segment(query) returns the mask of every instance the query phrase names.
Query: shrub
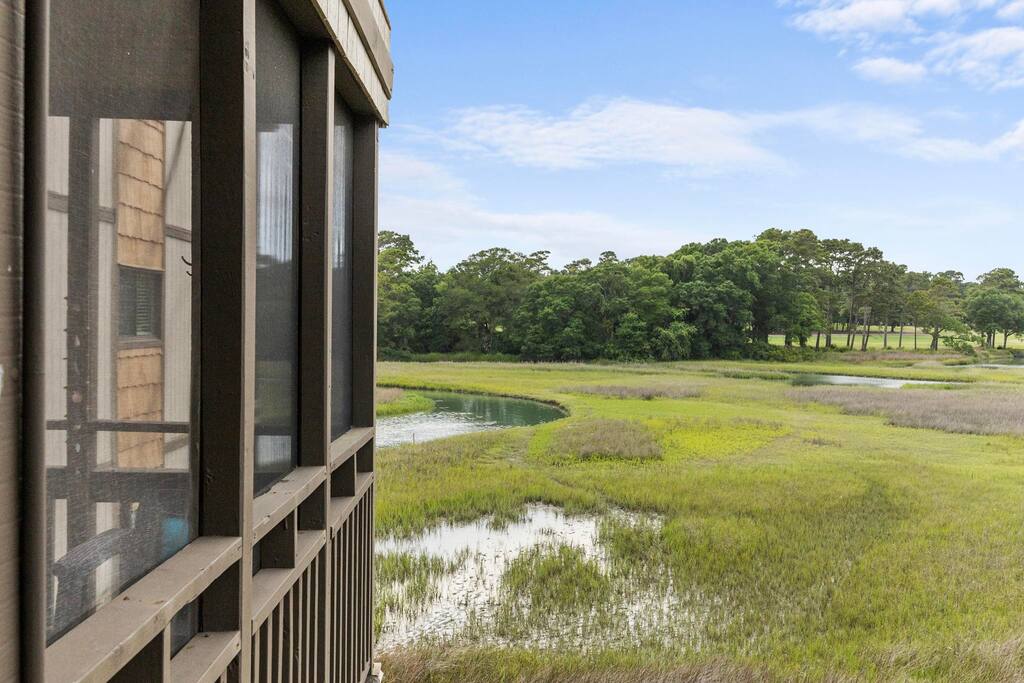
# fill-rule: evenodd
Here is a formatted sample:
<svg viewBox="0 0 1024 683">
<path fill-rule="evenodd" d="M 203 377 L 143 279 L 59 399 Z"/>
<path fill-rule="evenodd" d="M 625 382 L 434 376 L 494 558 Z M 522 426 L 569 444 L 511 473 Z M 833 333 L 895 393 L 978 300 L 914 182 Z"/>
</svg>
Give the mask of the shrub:
<svg viewBox="0 0 1024 683">
<path fill-rule="evenodd" d="M 572 393 L 596 395 L 622 399 L 629 399 L 652 400 L 656 398 L 666 398 L 670 399 L 693 398 L 701 396 L 703 392 L 702 387 L 692 385 L 672 384 L 669 385 L 631 386 L 623 385 L 582 385 L 561 389 L 566 393 Z"/>
<path fill-rule="evenodd" d="M 585 461 L 606 459 L 615 460 L 640 461 L 658 459 L 662 458 L 662 450 L 650 429 L 644 425 L 630 420 L 604 419 L 594 419 L 580 422 L 570 422 L 555 432 L 551 447 L 556 459 L 570 459 Z"/>
</svg>

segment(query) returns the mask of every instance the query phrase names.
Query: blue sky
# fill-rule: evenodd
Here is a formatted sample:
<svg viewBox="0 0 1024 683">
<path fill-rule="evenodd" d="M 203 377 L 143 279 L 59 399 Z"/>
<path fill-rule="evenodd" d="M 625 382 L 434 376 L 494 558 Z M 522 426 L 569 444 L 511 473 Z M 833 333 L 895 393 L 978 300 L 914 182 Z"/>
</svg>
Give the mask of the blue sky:
<svg viewBox="0 0 1024 683">
<path fill-rule="evenodd" d="M 523 251 L 550 250 L 554 266 L 612 249 L 621 257 L 670 252 L 683 243 L 719 237 L 748 239 L 767 227 L 809 228 L 826 237 L 848 237 L 883 248 L 888 257 L 920 270 L 961 269 L 970 279 L 995 266 L 1024 267 L 1024 0 L 520 0 L 390 0 L 396 80 L 390 127 L 382 136 L 381 227 L 411 234 L 423 253 L 444 268 L 478 249 L 499 245 Z"/>
</svg>

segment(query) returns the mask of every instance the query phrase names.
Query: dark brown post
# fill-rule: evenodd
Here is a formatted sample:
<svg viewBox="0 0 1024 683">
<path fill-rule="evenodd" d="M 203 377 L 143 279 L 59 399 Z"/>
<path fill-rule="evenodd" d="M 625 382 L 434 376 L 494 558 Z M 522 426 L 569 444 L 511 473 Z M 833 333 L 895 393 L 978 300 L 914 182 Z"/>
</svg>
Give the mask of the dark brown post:
<svg viewBox="0 0 1024 683">
<path fill-rule="evenodd" d="M 46 506 L 44 445 L 45 441 L 44 361 L 45 317 L 44 305 L 46 194 L 46 129 L 48 106 L 48 58 L 49 0 L 36 0 L 25 5 L 25 80 L 23 214 L 24 221 L 23 300 L 23 337 L 34 341 L 23 345 L 23 376 L 21 476 L 21 536 L 18 549 L 20 557 L 20 676 L 27 683 L 43 682 L 46 641 Z"/>
<path fill-rule="evenodd" d="M 240 561 L 208 589 L 202 600 L 201 629 L 205 631 L 240 631 L 241 650 L 230 673 L 233 680 L 250 681 L 251 651 L 252 516 L 254 419 L 255 255 L 256 251 L 255 0 L 205 0 L 201 3 L 199 125 L 200 210 L 197 270 L 200 280 L 200 421 L 198 426 L 200 455 L 200 535 L 241 537 L 242 552 Z"/>
<path fill-rule="evenodd" d="M 378 125 L 375 119 L 356 118 L 354 131 L 353 168 L 353 345 L 353 393 L 352 419 L 354 427 L 371 427 L 375 425 L 374 393 L 376 372 L 377 266 Z"/>
<path fill-rule="evenodd" d="M 301 171 L 300 332 L 299 388 L 300 392 L 299 466 L 330 467 L 331 371 L 331 293 L 332 195 L 335 59 L 333 47 L 326 41 L 309 44 L 303 52 L 302 73 Z M 321 570 L 313 577 L 320 597 L 316 605 L 314 641 L 317 645 L 316 652 L 307 653 L 318 677 L 326 678 L 328 655 L 330 585 L 327 568 L 329 540 L 320 556 Z M 301 530 L 327 529 L 330 494 L 330 476 L 299 510 Z"/>
</svg>

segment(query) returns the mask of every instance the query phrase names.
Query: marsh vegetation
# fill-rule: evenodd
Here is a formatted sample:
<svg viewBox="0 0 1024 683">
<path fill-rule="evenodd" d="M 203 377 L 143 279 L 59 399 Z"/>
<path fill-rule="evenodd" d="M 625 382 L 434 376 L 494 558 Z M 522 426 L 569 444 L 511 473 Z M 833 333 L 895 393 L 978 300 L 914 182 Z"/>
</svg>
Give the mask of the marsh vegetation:
<svg viewBox="0 0 1024 683">
<path fill-rule="evenodd" d="M 852 362 L 839 354 L 804 364 L 727 362 L 624 365 L 380 364 L 379 376 L 386 384 L 523 396 L 565 405 L 570 416 L 551 422 L 384 449 L 379 454 L 377 525 L 381 558 L 378 612 L 382 656 L 392 681 L 489 681 L 882 680 L 1013 681 L 1024 667 L 1024 437 L 1020 429 L 1024 374 L 1017 368 L 955 367 L 933 357 Z M 849 386 L 792 387 L 798 372 L 935 381 L 937 385 L 889 389 Z M 664 387 L 700 388 L 669 395 Z"/>
</svg>

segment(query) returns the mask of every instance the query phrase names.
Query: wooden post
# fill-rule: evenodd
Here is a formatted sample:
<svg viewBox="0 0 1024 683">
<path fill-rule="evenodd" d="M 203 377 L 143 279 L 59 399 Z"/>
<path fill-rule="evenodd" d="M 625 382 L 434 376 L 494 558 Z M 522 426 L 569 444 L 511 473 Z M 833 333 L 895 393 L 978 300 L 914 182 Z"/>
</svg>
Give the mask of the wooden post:
<svg viewBox="0 0 1024 683">
<path fill-rule="evenodd" d="M 201 303 L 199 319 L 200 407 L 199 439 L 200 455 L 200 534 L 242 538 L 241 560 L 207 590 L 203 600 L 199 627 L 205 631 L 240 631 L 241 651 L 229 671 L 231 680 L 250 681 L 251 651 L 252 518 L 254 429 L 256 196 L 255 60 L 255 0 L 219 0 L 201 3 L 199 127 L 200 132 L 199 249 L 193 267 L 199 278 Z"/>
</svg>

